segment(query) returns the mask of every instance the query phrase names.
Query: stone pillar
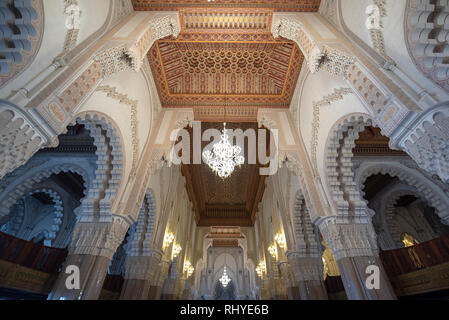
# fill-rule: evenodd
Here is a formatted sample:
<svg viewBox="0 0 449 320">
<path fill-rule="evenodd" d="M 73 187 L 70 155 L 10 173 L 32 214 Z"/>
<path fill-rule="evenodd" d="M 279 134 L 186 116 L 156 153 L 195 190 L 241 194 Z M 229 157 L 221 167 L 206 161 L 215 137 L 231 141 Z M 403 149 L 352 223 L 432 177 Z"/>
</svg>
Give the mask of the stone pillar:
<svg viewBox="0 0 449 320">
<path fill-rule="evenodd" d="M 344 223 L 338 222 L 336 217 L 325 219 L 318 224 L 324 239 L 326 243 L 332 251 L 335 257 L 341 273 L 343 282 L 347 296 L 349 300 L 393 300 L 397 299 L 392 286 L 386 274 L 381 261 L 378 255 L 378 250 L 375 232 L 371 223 Z M 379 289 L 367 287 L 367 281 L 372 273 L 366 273 L 369 266 L 377 267 L 379 271 Z"/>
<path fill-rule="evenodd" d="M 165 280 L 162 290 L 161 300 L 176 300 L 178 299 L 183 288 L 185 284 L 185 279 L 182 278 L 182 274 L 178 274 L 177 270 L 178 266 L 178 258 L 174 258 L 171 264 L 169 269 L 168 276 Z"/>
<path fill-rule="evenodd" d="M 148 300 L 150 293 L 150 288 L 157 286 L 157 279 L 156 277 L 158 272 L 162 254 L 161 252 L 154 252 L 149 256 L 142 256 L 138 257 L 134 256 L 128 256 L 125 267 L 125 280 L 120 298 L 122 300 Z"/>
<path fill-rule="evenodd" d="M 270 285 L 271 297 L 274 300 L 288 300 L 288 298 L 286 284 L 285 280 L 281 277 L 279 269 L 279 267 L 276 261 L 273 261 L 272 264 L 270 281 Z"/>
<path fill-rule="evenodd" d="M 182 296 L 179 298 L 182 300 L 191 300 L 192 296 L 193 285 L 194 287 L 193 278 L 191 277 L 185 280 L 185 285 L 182 292 Z"/>
<path fill-rule="evenodd" d="M 113 256 L 115 252 L 124 239 L 130 225 L 126 219 L 120 216 L 113 216 L 112 222 L 78 222 L 74 230 L 68 256 L 65 263 L 65 269 L 69 266 L 75 266 L 79 268 L 80 285 L 79 289 L 71 289 L 67 287 L 66 282 L 74 274 L 66 274 L 64 269 L 60 274 L 48 299 L 51 300 L 97 300 L 99 297 Z"/>
<path fill-rule="evenodd" d="M 279 266 L 281 274 L 281 276 L 285 282 L 286 284 L 286 288 L 287 292 L 288 300 L 298 300 L 300 299 L 298 283 L 292 273 L 292 269 L 289 263 L 285 261 L 286 262 L 279 262 Z"/>
<path fill-rule="evenodd" d="M 150 289 L 148 297 L 149 300 L 160 300 L 162 295 L 162 288 L 166 278 L 167 278 L 168 271 L 170 266 L 170 262 L 168 261 L 162 260 L 161 264 L 160 262 L 160 267 L 157 274 L 155 278 L 156 279 L 155 283 L 150 286 Z"/>
<path fill-rule="evenodd" d="M 298 285 L 299 295 L 299 300 L 328 300 L 327 292 L 323 278 L 323 271 L 321 267 L 322 262 L 320 257 L 306 256 L 296 252 L 288 252 L 288 259 Z"/>
<path fill-rule="evenodd" d="M 256 282 L 259 290 L 259 296 L 260 300 L 270 300 L 271 298 L 269 290 L 269 281 L 265 279 L 262 279 L 258 278 Z"/>
</svg>

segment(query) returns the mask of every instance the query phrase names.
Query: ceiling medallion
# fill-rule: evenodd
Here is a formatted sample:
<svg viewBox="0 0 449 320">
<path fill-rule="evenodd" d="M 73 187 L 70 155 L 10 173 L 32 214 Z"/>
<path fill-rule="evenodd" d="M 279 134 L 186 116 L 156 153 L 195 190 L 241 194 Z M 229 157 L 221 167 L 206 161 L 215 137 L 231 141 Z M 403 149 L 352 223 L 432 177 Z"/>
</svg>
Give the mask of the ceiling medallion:
<svg viewBox="0 0 449 320">
<path fill-rule="evenodd" d="M 224 270 L 224 272 L 222 276 L 219 280 L 224 288 L 226 288 L 231 281 L 231 280 L 227 274 L 227 269 L 225 265 Z"/>
<path fill-rule="evenodd" d="M 212 150 L 207 150 L 203 152 L 203 156 L 206 163 L 220 178 L 225 179 L 231 176 L 234 171 L 236 166 L 240 166 L 244 164 L 245 158 L 242 156 L 240 154 L 242 150 L 241 147 L 231 144 L 226 128 L 226 123 L 224 123 L 224 127 L 220 142 L 215 144 Z"/>
</svg>

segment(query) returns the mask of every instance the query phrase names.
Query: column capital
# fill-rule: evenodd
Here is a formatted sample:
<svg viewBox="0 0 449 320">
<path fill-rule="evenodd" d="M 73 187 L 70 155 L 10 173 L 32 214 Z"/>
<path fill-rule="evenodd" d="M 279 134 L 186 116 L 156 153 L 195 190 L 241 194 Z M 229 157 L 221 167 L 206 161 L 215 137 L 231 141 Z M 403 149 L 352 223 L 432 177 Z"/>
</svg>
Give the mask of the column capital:
<svg viewBox="0 0 449 320">
<path fill-rule="evenodd" d="M 112 38 L 110 42 L 106 42 L 104 46 L 94 58 L 94 61 L 99 62 L 103 68 L 103 75 L 108 76 L 130 68 L 135 71 L 139 71 L 149 50 L 157 40 L 171 36 L 177 37 L 181 31 L 178 12 L 168 13 L 160 13 L 152 12 L 148 14 L 148 22 L 142 30 L 139 30 L 139 34 L 136 38 L 128 40 L 119 40 Z"/>
<path fill-rule="evenodd" d="M 345 48 L 338 48 L 316 35 L 316 32 L 308 26 L 307 16 L 303 14 L 291 14 L 279 13 L 274 16 L 272 27 L 272 34 L 276 39 L 280 36 L 293 41 L 297 43 L 303 53 L 308 64 L 309 71 L 314 74 L 323 69 L 325 69 L 332 74 L 339 76 L 341 75 L 346 77 L 347 71 L 351 65 L 355 63 L 356 59 L 353 55 L 349 54 Z M 313 19 L 321 19 L 317 13 Z"/>
<path fill-rule="evenodd" d="M 406 128 L 401 130 L 391 141 L 390 145 L 392 148 L 405 150 L 420 167 L 430 173 L 439 176 L 444 183 L 449 183 L 449 167 L 448 163 L 449 155 L 449 120 L 449 102 L 444 102 L 413 116 L 407 124 Z M 449 218 L 446 218 L 446 223 L 449 223 Z"/>
<path fill-rule="evenodd" d="M 329 217 L 324 219 L 323 219 L 317 224 L 326 243 L 332 251 L 337 261 L 344 258 L 353 257 L 364 257 L 378 256 L 377 236 L 371 223 L 344 222 L 344 223 L 337 221 L 337 217 Z"/>
<path fill-rule="evenodd" d="M 113 216 L 111 222 L 78 222 L 75 227 L 72 237 L 72 241 L 69 248 L 70 254 L 104 256 L 110 260 L 124 239 L 130 225 L 129 221 L 125 217 L 117 216 Z"/>
</svg>

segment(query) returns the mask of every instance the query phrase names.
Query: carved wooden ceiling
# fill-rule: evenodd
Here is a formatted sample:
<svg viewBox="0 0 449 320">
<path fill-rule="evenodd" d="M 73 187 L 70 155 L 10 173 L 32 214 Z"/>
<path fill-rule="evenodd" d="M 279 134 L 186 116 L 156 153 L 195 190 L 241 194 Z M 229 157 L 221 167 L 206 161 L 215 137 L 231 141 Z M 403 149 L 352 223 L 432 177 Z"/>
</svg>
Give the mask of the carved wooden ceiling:
<svg viewBox="0 0 449 320">
<path fill-rule="evenodd" d="M 253 226 L 258 209 L 258 205 L 262 198 L 265 188 L 265 177 L 259 175 L 259 171 L 260 165 L 250 165 L 246 164 L 235 170 L 230 178 L 223 180 L 215 175 L 207 165 L 182 165 L 182 172 L 186 179 L 186 185 L 189 196 L 194 208 L 196 220 L 199 226 Z M 250 128 L 257 130 L 257 124 L 249 123 L 234 123 L 227 126 L 230 129 L 241 129 L 244 131 Z M 202 131 L 206 130 L 210 128 L 222 129 L 222 125 L 215 123 L 202 123 Z M 204 142 L 203 148 L 209 143 Z M 244 154 L 247 158 L 247 151 Z M 246 145 L 245 150 L 248 150 Z"/>
<path fill-rule="evenodd" d="M 210 111 L 226 105 L 234 113 L 243 110 L 247 112 L 246 118 L 240 118 L 240 121 L 250 121 L 254 110 L 260 107 L 289 108 L 304 59 L 302 52 L 294 42 L 283 39 L 275 40 L 271 33 L 273 9 L 185 8 L 179 10 L 182 31 L 177 39 L 170 38 L 159 40 L 149 52 L 148 56 L 163 107 L 171 108 L 178 107 L 187 107 L 202 110 L 206 108 Z"/>
<path fill-rule="evenodd" d="M 209 234 L 207 238 L 212 239 L 212 247 L 239 247 L 239 240 L 244 238 L 241 233 L 240 226 L 231 227 L 227 226 L 220 227 L 212 226 Z"/>
<path fill-rule="evenodd" d="M 368 127 L 360 134 L 359 139 L 355 140 L 356 146 L 354 152 L 354 156 L 407 156 L 407 154 L 401 151 L 397 150 L 393 150 L 389 148 L 390 139 L 382 135 L 381 129 L 373 127 Z"/>
<path fill-rule="evenodd" d="M 356 146 L 353 152 L 356 157 L 368 157 L 372 156 L 376 157 L 381 156 L 407 156 L 407 154 L 401 151 L 389 149 L 390 138 L 383 136 L 380 129 L 370 126 L 360 133 L 359 138 L 355 142 Z M 364 194 L 365 192 L 364 198 L 369 201 L 373 199 L 376 195 L 390 185 L 399 181 L 399 180 L 388 175 L 379 174 L 369 177 L 365 183 Z"/>
<path fill-rule="evenodd" d="M 219 8 L 269 8 L 278 11 L 312 12 L 318 11 L 321 1 L 322 0 L 216 0 L 208 2 L 207 0 L 165 0 L 167 1 L 159 0 L 132 0 L 135 11 L 176 10 L 182 8 L 198 7 Z"/>
</svg>

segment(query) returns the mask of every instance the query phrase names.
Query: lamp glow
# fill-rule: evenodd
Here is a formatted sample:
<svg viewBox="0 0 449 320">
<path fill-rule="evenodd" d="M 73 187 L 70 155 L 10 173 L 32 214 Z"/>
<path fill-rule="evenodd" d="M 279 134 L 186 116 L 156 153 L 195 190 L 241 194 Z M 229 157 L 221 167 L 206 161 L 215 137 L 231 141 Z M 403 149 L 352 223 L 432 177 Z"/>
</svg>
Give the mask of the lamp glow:
<svg viewBox="0 0 449 320">
<path fill-rule="evenodd" d="M 287 248 L 286 247 L 286 239 L 284 234 L 282 233 L 278 233 L 275 237 L 275 239 L 279 246 L 280 247 L 283 249 Z"/>
<path fill-rule="evenodd" d="M 182 248 L 179 244 L 175 244 L 173 247 L 173 257 L 176 258 L 182 250 Z"/>
<path fill-rule="evenodd" d="M 269 246 L 268 250 L 271 256 L 275 259 L 277 258 L 277 249 L 276 244 L 271 244 L 273 245 Z"/>
<path fill-rule="evenodd" d="M 231 280 L 227 274 L 227 270 L 225 265 L 224 270 L 224 272 L 222 276 L 219 280 L 224 288 L 226 288 L 229 284 L 231 281 Z"/>
<path fill-rule="evenodd" d="M 175 237 L 174 237 L 173 233 L 168 232 L 168 233 L 165 234 L 163 242 L 163 248 L 164 250 L 173 242 Z"/>
</svg>

